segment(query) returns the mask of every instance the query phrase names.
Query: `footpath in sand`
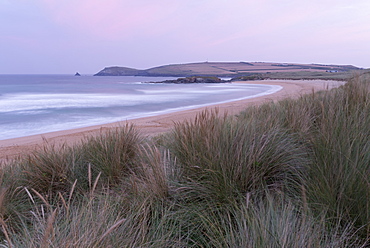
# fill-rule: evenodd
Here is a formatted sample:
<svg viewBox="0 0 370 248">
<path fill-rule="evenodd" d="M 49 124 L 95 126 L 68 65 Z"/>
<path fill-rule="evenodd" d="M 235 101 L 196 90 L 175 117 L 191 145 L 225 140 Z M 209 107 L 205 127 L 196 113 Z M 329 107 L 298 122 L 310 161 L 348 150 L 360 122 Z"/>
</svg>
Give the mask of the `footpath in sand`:
<svg viewBox="0 0 370 248">
<path fill-rule="evenodd" d="M 49 133 L 5 140 L 0 140 L 0 161 L 3 161 L 21 156 L 27 154 L 48 144 L 63 144 L 72 145 L 80 141 L 87 136 L 94 135 L 113 127 L 123 126 L 127 123 L 131 123 L 144 135 L 150 136 L 170 131 L 174 123 L 194 118 L 197 114 L 206 109 L 212 109 L 217 108 L 221 114 L 226 112 L 232 115 L 240 112 L 249 106 L 254 105 L 258 105 L 266 102 L 277 101 L 286 98 L 296 98 L 304 94 L 322 90 L 330 89 L 344 84 L 346 82 L 317 80 L 264 80 L 262 81 L 240 82 L 233 82 L 237 83 L 264 84 L 273 85 L 281 85 L 283 89 L 275 93 L 258 97 L 199 108 L 160 115 L 124 121 L 101 125 Z"/>
</svg>

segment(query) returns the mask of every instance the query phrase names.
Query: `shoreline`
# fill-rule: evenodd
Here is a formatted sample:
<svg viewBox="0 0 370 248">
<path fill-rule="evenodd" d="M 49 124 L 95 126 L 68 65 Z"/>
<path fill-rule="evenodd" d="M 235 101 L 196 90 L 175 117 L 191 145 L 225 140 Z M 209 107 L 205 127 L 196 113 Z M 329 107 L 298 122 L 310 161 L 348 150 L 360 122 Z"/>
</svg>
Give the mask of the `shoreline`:
<svg viewBox="0 0 370 248">
<path fill-rule="evenodd" d="M 259 81 L 248 81 L 232 82 L 236 83 L 259 84 L 278 85 L 282 87 L 282 89 L 274 93 L 246 99 L 238 100 L 191 109 L 173 112 L 112 123 L 67 130 L 53 132 L 4 140 L 0 140 L 0 162 L 13 159 L 30 153 L 47 145 L 58 145 L 62 144 L 73 145 L 78 143 L 85 137 L 98 134 L 110 128 L 122 126 L 128 123 L 132 123 L 139 131 L 143 136 L 152 136 L 167 132 L 172 128 L 174 123 L 194 118 L 199 113 L 207 109 L 218 109 L 220 114 L 226 113 L 233 115 L 240 112 L 249 106 L 262 104 L 268 102 L 281 100 L 287 98 L 296 98 L 301 95 L 317 91 L 329 89 L 337 87 L 345 83 L 340 81 L 310 80 L 263 80 Z"/>
</svg>

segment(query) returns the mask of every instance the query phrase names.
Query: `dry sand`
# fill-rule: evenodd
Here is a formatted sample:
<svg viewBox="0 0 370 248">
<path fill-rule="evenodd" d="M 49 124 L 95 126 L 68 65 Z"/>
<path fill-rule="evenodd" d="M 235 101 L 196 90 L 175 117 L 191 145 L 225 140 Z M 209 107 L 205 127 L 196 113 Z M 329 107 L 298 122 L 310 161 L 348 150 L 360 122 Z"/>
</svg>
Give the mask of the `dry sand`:
<svg viewBox="0 0 370 248">
<path fill-rule="evenodd" d="M 281 85 L 283 89 L 273 94 L 239 101 L 232 102 L 189 110 L 160 115 L 113 123 L 108 124 L 55 132 L 5 140 L 0 140 L 0 161 L 11 159 L 27 154 L 48 144 L 65 144 L 72 145 L 78 142 L 83 138 L 87 136 L 97 134 L 112 127 L 123 126 L 126 122 L 133 123 L 139 129 L 142 134 L 147 135 L 154 135 L 169 131 L 174 123 L 193 118 L 200 112 L 206 109 L 211 109 L 218 108 L 220 113 L 236 114 L 243 110 L 248 106 L 252 105 L 256 105 L 267 102 L 280 100 L 286 98 L 296 98 L 303 94 L 310 93 L 314 91 L 329 89 L 339 86 L 345 82 L 316 80 L 266 80 L 262 81 L 253 81 L 248 83 L 258 84 Z M 247 82 L 238 82 L 242 84 Z"/>
</svg>

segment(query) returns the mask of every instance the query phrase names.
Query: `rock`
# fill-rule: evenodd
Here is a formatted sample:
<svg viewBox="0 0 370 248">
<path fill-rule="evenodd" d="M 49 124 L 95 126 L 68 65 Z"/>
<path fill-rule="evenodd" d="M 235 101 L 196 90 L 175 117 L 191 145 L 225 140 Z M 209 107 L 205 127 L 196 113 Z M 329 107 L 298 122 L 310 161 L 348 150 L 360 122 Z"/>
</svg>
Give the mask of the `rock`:
<svg viewBox="0 0 370 248">
<path fill-rule="evenodd" d="M 233 78 L 231 81 L 250 81 L 259 80 L 263 80 L 264 78 L 262 74 L 251 74 L 253 75 L 242 76 Z"/>
<path fill-rule="evenodd" d="M 76 72 L 74 76 L 81 76 L 80 73 Z"/>
<path fill-rule="evenodd" d="M 168 83 L 181 84 L 185 84 L 202 83 L 223 83 L 224 81 L 217 77 L 208 77 L 198 76 L 200 77 L 192 76 L 194 77 L 179 78 L 175 80 L 167 80 L 160 82 L 151 82 L 154 83 Z"/>
</svg>

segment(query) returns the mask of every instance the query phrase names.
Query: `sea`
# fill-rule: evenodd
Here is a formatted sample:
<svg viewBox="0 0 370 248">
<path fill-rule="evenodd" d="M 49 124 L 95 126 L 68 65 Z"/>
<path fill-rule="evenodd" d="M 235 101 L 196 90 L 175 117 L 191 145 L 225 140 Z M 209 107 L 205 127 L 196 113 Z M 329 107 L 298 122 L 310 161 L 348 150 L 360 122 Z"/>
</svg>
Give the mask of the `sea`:
<svg viewBox="0 0 370 248">
<path fill-rule="evenodd" d="M 234 101 L 266 95 L 279 91 L 282 87 L 274 85 L 266 85 L 231 83 L 211 84 L 180 84 L 158 83 L 173 78 L 163 77 L 94 76 L 52 75 L 0 75 L 0 140 L 8 139 L 96 125 L 156 115 Z"/>
</svg>

